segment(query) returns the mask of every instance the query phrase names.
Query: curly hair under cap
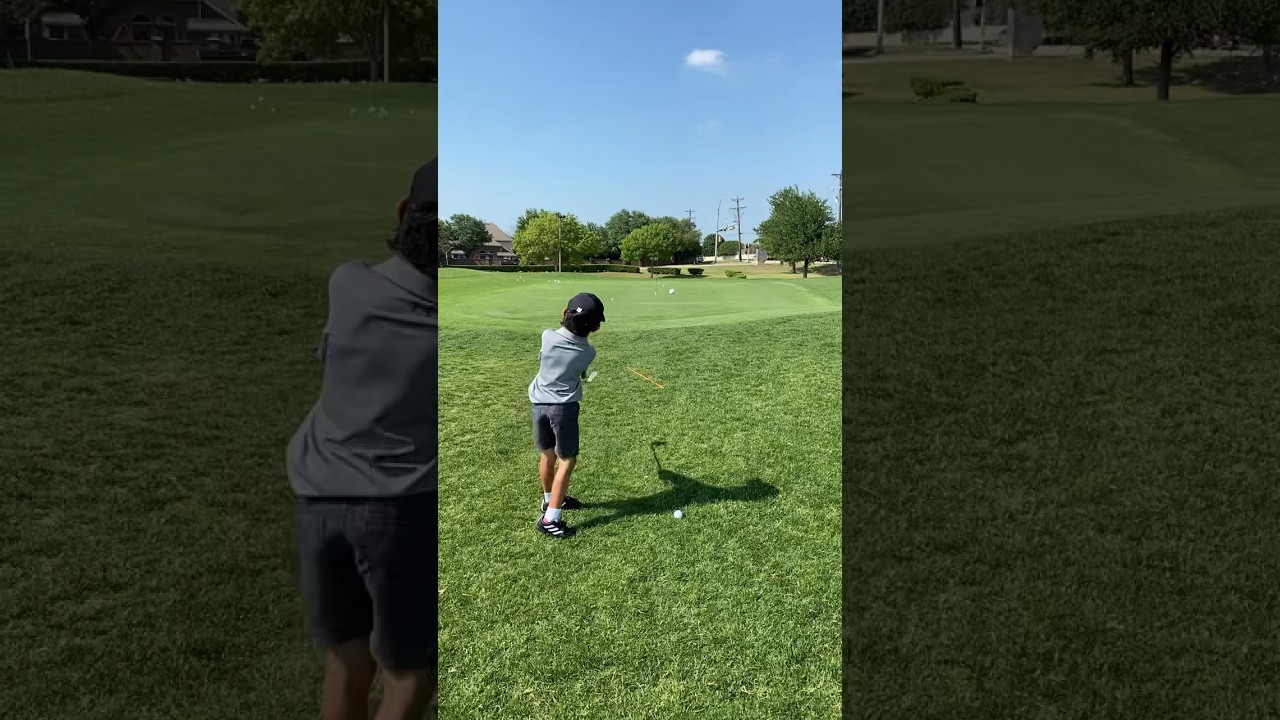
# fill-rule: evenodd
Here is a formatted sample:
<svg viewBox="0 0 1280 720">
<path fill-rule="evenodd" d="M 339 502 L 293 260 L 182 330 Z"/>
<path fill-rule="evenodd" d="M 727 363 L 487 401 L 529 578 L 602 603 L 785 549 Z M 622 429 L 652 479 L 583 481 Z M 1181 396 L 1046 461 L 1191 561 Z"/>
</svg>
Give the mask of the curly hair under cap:
<svg viewBox="0 0 1280 720">
<path fill-rule="evenodd" d="M 388 247 L 423 273 L 434 274 L 439 264 L 439 240 L 438 203 L 433 201 L 421 204 L 404 203 L 399 229 L 388 239 Z"/>
</svg>

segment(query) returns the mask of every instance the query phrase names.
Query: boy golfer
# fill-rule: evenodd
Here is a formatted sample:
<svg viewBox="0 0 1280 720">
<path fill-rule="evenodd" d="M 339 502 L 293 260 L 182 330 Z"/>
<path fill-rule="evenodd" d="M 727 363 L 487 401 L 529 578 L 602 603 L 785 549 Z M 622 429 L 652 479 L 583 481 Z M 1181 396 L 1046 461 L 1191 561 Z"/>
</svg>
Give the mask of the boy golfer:
<svg viewBox="0 0 1280 720">
<path fill-rule="evenodd" d="M 573 297 L 564 311 L 561 328 L 543 331 L 538 373 L 529 387 L 528 395 L 532 405 L 532 422 L 535 447 L 540 454 L 539 471 L 543 493 L 542 514 L 535 526 L 539 531 L 557 539 L 567 539 L 577 532 L 561 519 L 561 510 L 581 508 L 581 503 L 566 493 L 579 451 L 579 410 L 582 397 L 582 381 L 597 352 L 587 340 L 590 333 L 597 331 L 605 320 L 603 303 L 594 294 L 582 293 Z"/>
<path fill-rule="evenodd" d="M 409 197 L 398 205 L 399 227 L 389 244 L 393 256 L 381 264 L 347 263 L 336 269 L 329 282 L 329 316 L 319 354 L 323 364 L 323 384 L 318 402 L 296 432 L 287 450 L 287 473 L 296 496 L 300 583 L 310 634 L 326 652 L 322 706 L 324 720 L 366 720 L 369 716 L 370 690 L 380 667 L 383 690 L 377 720 L 419 720 L 433 703 L 436 685 L 437 590 L 436 579 L 437 502 L 437 172 L 434 160 L 416 172 Z"/>
</svg>

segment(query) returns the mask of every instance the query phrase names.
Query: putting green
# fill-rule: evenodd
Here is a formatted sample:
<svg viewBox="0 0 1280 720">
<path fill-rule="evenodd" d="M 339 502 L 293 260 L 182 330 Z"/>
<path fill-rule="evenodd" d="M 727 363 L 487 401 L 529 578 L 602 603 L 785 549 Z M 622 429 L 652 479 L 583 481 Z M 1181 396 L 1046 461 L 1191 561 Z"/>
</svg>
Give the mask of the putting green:
<svg viewBox="0 0 1280 720">
<path fill-rule="evenodd" d="M 642 330 L 756 321 L 801 314 L 839 312 L 839 277 L 782 278 L 668 277 L 649 278 L 577 273 L 502 273 L 461 269 L 441 269 L 441 276 L 448 293 L 448 301 L 441 309 L 442 325 L 477 324 L 495 328 L 524 329 L 556 321 L 569 298 L 580 292 L 593 292 L 605 302 L 608 320 L 602 329 L 604 336 L 625 330 Z"/>
</svg>

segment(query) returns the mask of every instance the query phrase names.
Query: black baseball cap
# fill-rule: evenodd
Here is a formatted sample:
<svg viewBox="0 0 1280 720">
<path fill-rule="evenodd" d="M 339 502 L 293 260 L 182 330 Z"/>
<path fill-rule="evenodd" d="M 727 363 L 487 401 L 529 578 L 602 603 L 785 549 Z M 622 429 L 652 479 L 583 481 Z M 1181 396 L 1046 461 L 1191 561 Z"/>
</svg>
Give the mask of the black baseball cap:
<svg viewBox="0 0 1280 720">
<path fill-rule="evenodd" d="M 599 322 L 603 323 L 605 319 L 603 302 L 595 295 L 590 293 L 581 293 L 571 298 L 566 309 L 567 315 L 573 317 L 582 317 L 591 322 Z"/>
<path fill-rule="evenodd" d="M 412 181 L 409 199 L 412 205 L 422 208 L 438 203 L 438 157 L 423 165 L 415 172 Z"/>
</svg>

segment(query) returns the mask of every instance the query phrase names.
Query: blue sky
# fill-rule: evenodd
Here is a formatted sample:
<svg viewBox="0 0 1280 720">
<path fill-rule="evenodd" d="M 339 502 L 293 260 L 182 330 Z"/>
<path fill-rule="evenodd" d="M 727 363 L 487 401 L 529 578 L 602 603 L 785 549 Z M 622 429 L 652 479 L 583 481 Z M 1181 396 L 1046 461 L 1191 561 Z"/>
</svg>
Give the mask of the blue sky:
<svg viewBox="0 0 1280 720">
<path fill-rule="evenodd" d="M 768 216 L 767 196 L 789 184 L 817 192 L 835 207 L 834 172 L 841 171 L 840 4 L 837 0 L 698 0 L 469 0 L 440 3 L 439 147 L 442 214 L 467 213 L 513 232 L 515 220 L 528 206 L 573 213 L 581 220 L 603 223 L 620 208 L 685 218 L 690 208 L 703 235 L 712 231 L 722 197 L 720 227 L 729 224 L 733 196 L 742 195 L 744 240 L 755 237 L 751 229 Z"/>
</svg>

